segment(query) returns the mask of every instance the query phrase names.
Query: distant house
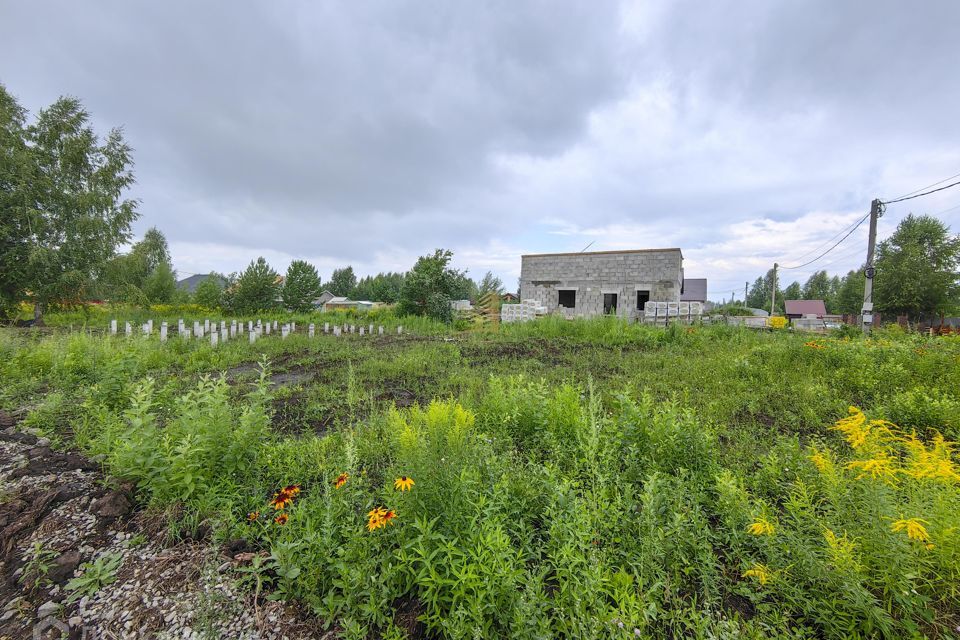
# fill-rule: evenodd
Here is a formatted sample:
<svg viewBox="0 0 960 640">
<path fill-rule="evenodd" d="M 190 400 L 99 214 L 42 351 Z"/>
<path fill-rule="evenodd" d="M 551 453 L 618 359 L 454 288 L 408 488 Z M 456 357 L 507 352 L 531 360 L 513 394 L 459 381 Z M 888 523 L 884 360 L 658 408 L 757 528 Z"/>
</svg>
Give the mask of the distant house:
<svg viewBox="0 0 960 640">
<path fill-rule="evenodd" d="M 707 303 L 707 278 L 684 278 L 680 298 L 680 302 L 696 302 Z"/>
<path fill-rule="evenodd" d="M 505 303 L 515 303 L 519 301 L 519 299 L 517 295 L 513 293 L 504 293 L 501 297 L 501 301 Z"/>
<path fill-rule="evenodd" d="M 330 311 L 352 309 L 364 311 L 372 309 L 375 304 L 371 301 L 358 301 L 350 300 L 345 297 L 331 297 L 322 307 L 323 311 Z"/>
<path fill-rule="evenodd" d="M 212 274 L 196 274 L 177 282 L 177 288 L 192 294 L 196 291 L 197 286 L 201 283 L 212 277 L 218 280 L 220 287 L 223 288 L 226 284 L 226 279 L 218 275 Z"/>
<path fill-rule="evenodd" d="M 802 318 L 806 316 L 814 316 L 820 320 L 827 314 L 823 300 L 785 300 L 785 314 L 788 319 L 795 319 Z"/>
<path fill-rule="evenodd" d="M 315 308 L 322 309 L 326 303 L 336 297 L 335 295 L 328 290 L 323 290 L 319 297 L 313 301 L 313 305 Z"/>
</svg>

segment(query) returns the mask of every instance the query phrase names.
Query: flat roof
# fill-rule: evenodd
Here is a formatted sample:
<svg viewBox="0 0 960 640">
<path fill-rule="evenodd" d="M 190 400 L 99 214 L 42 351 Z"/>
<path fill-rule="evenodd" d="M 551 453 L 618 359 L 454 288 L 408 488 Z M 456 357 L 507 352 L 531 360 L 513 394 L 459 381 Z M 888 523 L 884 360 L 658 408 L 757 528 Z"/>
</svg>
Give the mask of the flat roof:
<svg viewBox="0 0 960 640">
<path fill-rule="evenodd" d="M 674 251 L 682 253 L 681 248 L 672 248 L 641 249 L 627 250 L 614 250 L 586 252 L 553 253 L 531 254 L 522 254 L 520 258 L 535 257 L 572 256 L 608 255 L 617 254 L 631 254 L 657 252 L 667 252 Z"/>
</svg>

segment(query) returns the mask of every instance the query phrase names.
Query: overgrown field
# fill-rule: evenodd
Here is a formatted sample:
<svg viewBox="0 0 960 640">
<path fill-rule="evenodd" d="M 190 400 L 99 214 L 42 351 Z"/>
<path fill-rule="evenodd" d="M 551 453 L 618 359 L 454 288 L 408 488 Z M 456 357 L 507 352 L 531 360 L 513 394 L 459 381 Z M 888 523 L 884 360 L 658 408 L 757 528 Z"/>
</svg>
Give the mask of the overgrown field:
<svg viewBox="0 0 960 640">
<path fill-rule="evenodd" d="M 58 442 L 101 455 L 112 475 L 137 480 L 143 503 L 168 512 L 178 532 L 209 530 L 216 543 L 241 538 L 270 554 L 236 577 L 252 589 L 303 602 L 345 638 L 389 638 L 936 637 L 960 636 L 960 473 L 952 440 L 960 438 L 960 340 L 881 332 L 872 338 L 824 338 L 717 327 L 655 329 L 604 319 L 578 322 L 549 321 L 503 327 L 499 332 L 446 332 L 436 328 L 402 336 L 266 338 L 252 345 L 241 339 L 212 349 L 208 343 L 20 330 L 0 331 L 0 409 L 30 409 L 24 426 L 39 428 Z"/>
</svg>

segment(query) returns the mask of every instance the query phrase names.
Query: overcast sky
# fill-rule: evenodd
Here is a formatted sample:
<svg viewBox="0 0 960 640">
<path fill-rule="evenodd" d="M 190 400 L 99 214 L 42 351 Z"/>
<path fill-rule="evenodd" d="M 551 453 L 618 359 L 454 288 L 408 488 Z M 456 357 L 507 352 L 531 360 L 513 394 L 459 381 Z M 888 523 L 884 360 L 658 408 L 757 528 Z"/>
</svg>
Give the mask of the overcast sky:
<svg viewBox="0 0 960 640">
<path fill-rule="evenodd" d="M 333 268 L 351 263 L 359 274 L 408 269 L 418 256 L 441 246 L 455 251 L 455 263 L 477 279 L 489 268 L 514 289 L 522 253 L 674 246 L 683 248 L 687 277 L 708 277 L 711 299 L 728 297 L 777 261 L 790 267 L 818 254 L 812 251 L 869 211 L 872 197 L 893 198 L 960 172 L 960 2 L 880 0 L 549 2 L 366 1 L 362 2 L 131 2 L 0 0 L 0 81 L 32 112 L 68 93 L 82 99 L 100 132 L 119 125 L 135 151 L 137 185 L 131 194 L 142 201 L 136 232 L 155 226 L 167 235 L 179 274 L 239 271 L 260 254 L 281 272 L 294 257 L 313 261 L 325 279 Z M 960 188 L 890 207 L 879 228 L 882 238 L 908 213 L 933 213 L 960 231 Z M 863 262 L 866 223 L 824 260 L 783 277 L 803 281 L 817 266 L 841 273 Z"/>
</svg>

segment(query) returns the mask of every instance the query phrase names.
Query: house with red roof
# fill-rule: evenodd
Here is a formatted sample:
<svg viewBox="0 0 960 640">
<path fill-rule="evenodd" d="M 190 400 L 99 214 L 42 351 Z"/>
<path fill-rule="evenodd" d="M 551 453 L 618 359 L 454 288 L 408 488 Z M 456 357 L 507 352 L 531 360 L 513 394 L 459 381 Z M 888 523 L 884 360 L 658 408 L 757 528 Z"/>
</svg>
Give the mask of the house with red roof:
<svg viewBox="0 0 960 640">
<path fill-rule="evenodd" d="M 827 313 L 825 308 L 825 304 L 823 300 L 785 300 L 785 314 L 788 319 L 796 319 L 811 315 L 822 320 Z"/>
</svg>

